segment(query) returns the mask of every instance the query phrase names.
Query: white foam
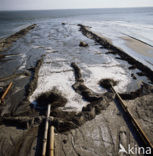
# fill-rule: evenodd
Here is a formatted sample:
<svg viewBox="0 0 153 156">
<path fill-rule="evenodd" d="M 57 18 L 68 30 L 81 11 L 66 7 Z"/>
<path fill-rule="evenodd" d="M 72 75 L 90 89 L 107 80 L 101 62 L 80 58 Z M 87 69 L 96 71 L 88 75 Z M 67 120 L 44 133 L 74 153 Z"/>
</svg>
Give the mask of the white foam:
<svg viewBox="0 0 153 156">
<path fill-rule="evenodd" d="M 99 84 L 99 81 L 102 79 L 113 79 L 115 81 L 119 82 L 115 88 L 117 92 L 122 93 L 127 91 L 127 87 L 130 83 L 132 80 L 130 74 L 131 73 L 127 73 L 126 70 L 121 67 L 119 63 L 114 60 L 106 65 L 97 64 L 96 66 L 87 67 L 85 71 L 84 69 L 84 73 L 85 85 L 87 86 L 94 91 L 100 93 L 106 92 L 106 90 L 102 89 Z M 90 73 L 90 76 L 85 74 L 86 72 Z"/>
<path fill-rule="evenodd" d="M 20 63 L 21 61 L 21 67 L 20 65 L 19 70 L 25 69 L 26 65 L 26 57 L 27 57 L 25 53 L 24 52 L 21 56 Z"/>
<path fill-rule="evenodd" d="M 81 96 L 74 91 L 72 87 L 72 86 L 75 82 L 74 74 L 71 68 L 71 72 L 70 70 L 69 72 L 70 67 L 66 62 L 62 62 L 62 65 L 61 62 L 57 63 L 60 65 L 61 64 L 61 66 L 53 66 L 52 63 L 48 64 L 45 63 L 45 62 L 48 58 L 46 55 L 44 63 L 41 67 L 39 73 L 38 84 L 37 88 L 34 92 L 30 98 L 30 102 L 34 102 L 37 96 L 43 93 L 52 90 L 54 86 L 55 87 L 62 93 L 64 97 L 66 97 L 68 101 L 65 106 L 64 110 L 75 111 L 81 111 L 83 106 L 87 105 L 87 102 L 83 101 Z M 60 60 L 58 57 L 57 60 Z M 67 70 L 69 70 L 68 71 L 64 71 Z"/>
</svg>

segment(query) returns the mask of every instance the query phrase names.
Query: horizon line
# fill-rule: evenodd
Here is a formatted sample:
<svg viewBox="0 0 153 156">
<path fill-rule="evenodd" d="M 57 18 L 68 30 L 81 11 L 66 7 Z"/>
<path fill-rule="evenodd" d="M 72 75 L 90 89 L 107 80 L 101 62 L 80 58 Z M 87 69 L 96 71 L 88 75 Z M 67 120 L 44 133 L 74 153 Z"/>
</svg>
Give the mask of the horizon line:
<svg viewBox="0 0 153 156">
<path fill-rule="evenodd" d="M 133 7 L 112 7 L 98 8 L 66 8 L 52 9 L 25 9 L 21 10 L 17 9 L 16 10 L 10 9 L 12 10 L 3 9 L 5 10 L 1 9 L 3 10 L 0 9 L 0 11 L 44 11 L 59 10 L 78 10 L 93 9 L 119 9 L 134 8 L 152 8 L 153 6 L 137 6 L 139 7 L 135 6 Z"/>
</svg>

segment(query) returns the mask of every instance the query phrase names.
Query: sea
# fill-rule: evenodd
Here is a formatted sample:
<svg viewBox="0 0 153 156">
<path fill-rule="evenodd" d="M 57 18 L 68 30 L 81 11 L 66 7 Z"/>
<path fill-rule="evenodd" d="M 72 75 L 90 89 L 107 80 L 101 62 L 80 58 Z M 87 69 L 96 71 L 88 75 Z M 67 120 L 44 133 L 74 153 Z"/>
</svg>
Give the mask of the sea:
<svg viewBox="0 0 153 156">
<path fill-rule="evenodd" d="M 121 21 L 130 23 L 143 24 L 153 25 L 153 7 L 147 7 L 143 8 L 113 8 L 93 9 L 78 9 L 58 10 L 47 10 L 27 11 L 0 11 L 0 38 L 4 37 L 17 31 L 21 29 L 25 26 L 32 23 L 42 23 L 46 21 L 54 21 L 58 20 L 65 21 L 69 20 L 70 21 L 74 21 L 74 22 L 79 20 L 81 21 L 100 22 L 109 21 L 113 22 L 117 21 Z"/>
</svg>

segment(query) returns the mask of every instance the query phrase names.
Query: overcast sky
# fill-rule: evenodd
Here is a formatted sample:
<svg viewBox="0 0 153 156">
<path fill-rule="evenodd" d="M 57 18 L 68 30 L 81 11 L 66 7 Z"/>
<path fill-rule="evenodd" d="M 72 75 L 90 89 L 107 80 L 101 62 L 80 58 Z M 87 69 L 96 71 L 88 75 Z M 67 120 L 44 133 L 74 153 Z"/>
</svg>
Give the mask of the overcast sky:
<svg viewBox="0 0 153 156">
<path fill-rule="evenodd" d="M 54 9 L 69 9 L 74 8 L 72 9 L 79 8 L 104 8 L 123 7 L 149 7 L 153 6 L 153 0 L 0 0 L 0 10 L 29 10 Z"/>
</svg>

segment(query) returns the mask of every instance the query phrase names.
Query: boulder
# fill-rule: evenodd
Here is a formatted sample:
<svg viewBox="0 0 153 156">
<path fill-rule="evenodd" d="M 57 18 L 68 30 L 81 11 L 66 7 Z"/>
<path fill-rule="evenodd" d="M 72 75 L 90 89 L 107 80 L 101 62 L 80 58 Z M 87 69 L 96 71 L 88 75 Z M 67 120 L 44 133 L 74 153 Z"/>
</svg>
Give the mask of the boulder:
<svg viewBox="0 0 153 156">
<path fill-rule="evenodd" d="M 81 47 L 87 47 L 89 45 L 85 42 L 81 41 L 79 45 Z"/>
</svg>

